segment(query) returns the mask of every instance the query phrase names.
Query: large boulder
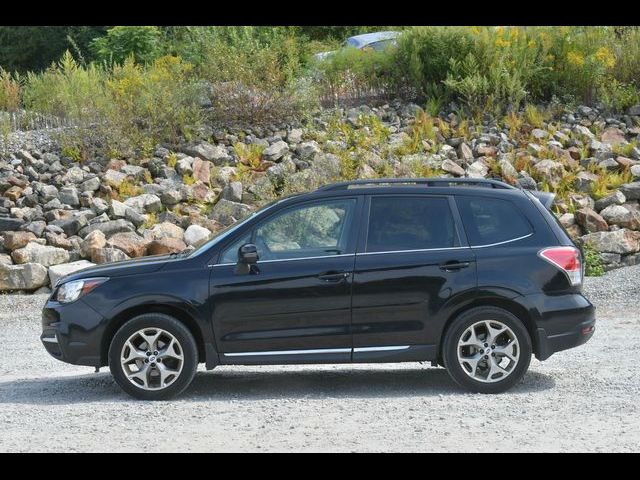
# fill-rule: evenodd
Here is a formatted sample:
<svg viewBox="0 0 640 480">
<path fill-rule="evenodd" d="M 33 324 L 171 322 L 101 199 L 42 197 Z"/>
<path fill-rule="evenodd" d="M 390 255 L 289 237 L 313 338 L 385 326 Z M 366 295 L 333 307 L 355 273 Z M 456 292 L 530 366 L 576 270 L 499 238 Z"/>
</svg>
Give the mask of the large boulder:
<svg viewBox="0 0 640 480">
<path fill-rule="evenodd" d="M 95 266 L 95 264 L 91 262 L 84 260 L 80 260 L 74 262 L 63 264 L 51 266 L 48 271 L 51 286 L 54 287 L 59 279 L 65 276 L 83 269 Z"/>
<path fill-rule="evenodd" d="M 29 243 L 37 238 L 35 234 L 31 232 L 23 231 L 10 231 L 3 233 L 4 241 L 4 249 L 11 251 L 25 247 Z"/>
<path fill-rule="evenodd" d="M 92 257 L 92 261 L 97 264 L 101 264 L 110 263 L 127 260 L 130 258 L 121 250 L 116 248 L 104 248 L 99 250 L 94 251 Z"/>
<path fill-rule="evenodd" d="M 124 232 L 115 234 L 108 239 L 107 244 L 108 247 L 120 249 L 130 257 L 141 257 L 145 255 L 147 250 L 148 242 L 147 240 L 133 232 Z"/>
<path fill-rule="evenodd" d="M 600 211 L 611 205 L 621 205 L 625 203 L 626 199 L 623 193 L 617 190 L 610 194 L 600 199 L 595 202 L 595 210 Z"/>
<path fill-rule="evenodd" d="M 19 229 L 25 223 L 23 220 L 16 218 L 12 218 L 0 217 L 0 232 L 9 231 L 14 231 Z"/>
<path fill-rule="evenodd" d="M 169 237 L 165 237 L 157 240 L 154 240 L 148 244 L 147 253 L 150 255 L 161 255 L 180 252 L 186 249 L 187 245 L 181 240 L 176 238 Z"/>
<path fill-rule="evenodd" d="M 268 147 L 264 150 L 262 156 L 264 160 L 269 161 L 277 161 L 281 159 L 289 150 L 288 144 L 281 140 L 274 143 Z"/>
<path fill-rule="evenodd" d="M 16 264 L 36 263 L 48 267 L 54 265 L 70 262 L 70 255 L 68 251 L 64 249 L 51 246 L 42 245 L 32 242 L 24 247 L 13 251 L 11 256 Z"/>
<path fill-rule="evenodd" d="M 124 204 L 139 213 L 152 212 L 159 212 L 162 208 L 162 204 L 161 200 L 157 195 L 151 194 L 143 194 L 138 196 L 132 197 L 125 200 Z"/>
<path fill-rule="evenodd" d="M 640 181 L 635 182 L 624 184 L 620 187 L 620 190 L 624 195 L 627 200 L 640 200 Z"/>
<path fill-rule="evenodd" d="M 605 219 L 607 223 L 624 227 L 634 230 L 640 230 L 640 211 L 633 209 L 629 209 L 622 205 L 610 205 L 600 212 L 601 216 Z"/>
<path fill-rule="evenodd" d="M 216 165 L 223 165 L 233 159 L 231 157 L 224 146 L 218 145 L 213 145 L 207 142 L 202 142 L 184 149 L 184 153 L 193 157 L 198 157 L 212 162 Z"/>
<path fill-rule="evenodd" d="M 209 229 L 202 227 L 198 225 L 190 225 L 184 233 L 184 240 L 187 245 L 196 247 L 204 243 L 211 237 L 212 233 Z"/>
<path fill-rule="evenodd" d="M 582 241 L 592 245 L 597 251 L 602 252 L 615 253 L 623 255 L 640 251 L 640 232 L 637 232 L 622 228 L 622 229 L 612 231 L 591 233 L 581 237 Z"/>
<path fill-rule="evenodd" d="M 48 281 L 47 268 L 39 264 L 31 263 L 16 265 L 7 265 L 0 263 L 0 291 L 27 290 L 35 290 L 46 285 Z"/>
<path fill-rule="evenodd" d="M 95 251 L 98 251 L 106 246 L 106 238 L 103 232 L 99 230 L 95 230 L 87 235 L 84 239 L 81 244 L 81 255 L 85 258 L 92 258 Z"/>
<path fill-rule="evenodd" d="M 117 220 L 112 220 L 104 222 L 99 222 L 91 224 L 83 228 L 79 232 L 79 236 L 84 238 L 90 233 L 97 230 L 101 231 L 107 238 L 117 233 L 134 231 L 133 230 L 132 224 L 122 218 Z"/>
<path fill-rule="evenodd" d="M 589 233 L 604 231 L 608 230 L 608 225 L 604 218 L 590 208 L 585 207 L 575 211 L 575 220 L 580 225 Z"/>
<path fill-rule="evenodd" d="M 184 230 L 180 227 L 170 222 L 163 222 L 155 225 L 151 228 L 146 230 L 144 233 L 145 238 L 152 240 L 157 240 L 165 238 L 172 238 L 182 240 L 184 236 Z"/>
</svg>

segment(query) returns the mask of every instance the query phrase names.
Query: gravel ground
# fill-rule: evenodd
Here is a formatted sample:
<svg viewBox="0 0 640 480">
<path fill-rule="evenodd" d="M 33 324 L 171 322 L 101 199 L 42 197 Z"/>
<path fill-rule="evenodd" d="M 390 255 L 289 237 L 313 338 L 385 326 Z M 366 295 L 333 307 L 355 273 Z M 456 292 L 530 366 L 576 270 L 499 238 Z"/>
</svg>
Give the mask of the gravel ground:
<svg viewBox="0 0 640 480">
<path fill-rule="evenodd" d="M 640 324 L 640 266 L 611 271 L 603 277 L 586 279 L 586 294 L 597 305 L 598 327 L 592 340 L 580 348 L 556 354 L 543 363 L 534 359 L 522 382 L 506 394 L 491 396 L 465 393 L 452 382 L 443 369 L 417 364 L 342 366 L 225 367 L 210 372 L 200 371 L 189 389 L 180 398 L 166 402 L 148 403 L 132 400 L 118 389 L 107 370 L 96 374 L 92 369 L 64 364 L 49 357 L 39 343 L 39 315 L 46 296 L 0 296 L 0 338 L 4 347 L 0 362 L 0 451 L 474 451 L 637 451 L 640 444 L 640 382 L 638 328 Z"/>
</svg>

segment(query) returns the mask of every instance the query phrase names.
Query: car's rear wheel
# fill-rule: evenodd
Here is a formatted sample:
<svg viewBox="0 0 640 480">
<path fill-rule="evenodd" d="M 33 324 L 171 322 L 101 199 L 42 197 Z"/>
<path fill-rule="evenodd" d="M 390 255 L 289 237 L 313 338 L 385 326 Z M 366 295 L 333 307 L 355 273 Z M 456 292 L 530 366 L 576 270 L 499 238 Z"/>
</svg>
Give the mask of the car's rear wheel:
<svg viewBox="0 0 640 480">
<path fill-rule="evenodd" d="M 478 307 L 465 312 L 455 319 L 448 329 L 443 342 L 442 350 L 444 365 L 451 377 L 461 386 L 472 391 L 482 393 L 500 393 L 510 388 L 522 378 L 530 363 L 532 351 L 531 339 L 525 327 L 519 319 L 508 311 L 494 307 Z"/>
<path fill-rule="evenodd" d="M 160 400 L 169 398 L 179 394 L 189 386 L 197 370 L 197 346 L 193 336 L 183 324 L 171 316 L 158 313 L 150 313 L 138 316 L 128 321 L 116 332 L 109 349 L 109 366 L 115 380 L 124 391 L 137 398 L 147 400 Z"/>
</svg>

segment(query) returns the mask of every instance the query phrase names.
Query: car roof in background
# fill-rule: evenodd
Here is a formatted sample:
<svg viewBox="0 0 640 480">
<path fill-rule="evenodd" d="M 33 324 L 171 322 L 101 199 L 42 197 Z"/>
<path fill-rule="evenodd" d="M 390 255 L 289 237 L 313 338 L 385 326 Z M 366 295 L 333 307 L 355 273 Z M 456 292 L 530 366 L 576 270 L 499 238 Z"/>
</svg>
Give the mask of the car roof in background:
<svg viewBox="0 0 640 480">
<path fill-rule="evenodd" d="M 382 31 L 376 32 L 363 34 L 350 37 L 347 39 L 347 43 L 350 45 L 359 47 L 383 40 L 391 39 L 395 38 L 399 36 L 401 32 L 395 31 Z"/>
</svg>

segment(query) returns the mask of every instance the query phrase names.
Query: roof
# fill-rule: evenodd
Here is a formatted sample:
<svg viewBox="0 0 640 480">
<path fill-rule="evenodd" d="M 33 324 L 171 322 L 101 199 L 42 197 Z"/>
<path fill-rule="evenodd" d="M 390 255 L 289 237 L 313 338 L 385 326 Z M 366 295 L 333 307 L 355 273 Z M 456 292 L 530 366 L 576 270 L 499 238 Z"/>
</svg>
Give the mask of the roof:
<svg viewBox="0 0 640 480">
<path fill-rule="evenodd" d="M 375 32 L 358 35 L 347 38 L 347 43 L 352 46 L 359 48 L 378 41 L 389 39 L 397 38 L 401 32 L 395 31 L 382 31 L 378 32 Z"/>
</svg>

